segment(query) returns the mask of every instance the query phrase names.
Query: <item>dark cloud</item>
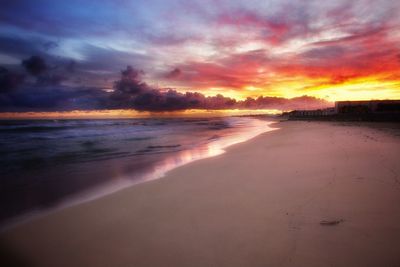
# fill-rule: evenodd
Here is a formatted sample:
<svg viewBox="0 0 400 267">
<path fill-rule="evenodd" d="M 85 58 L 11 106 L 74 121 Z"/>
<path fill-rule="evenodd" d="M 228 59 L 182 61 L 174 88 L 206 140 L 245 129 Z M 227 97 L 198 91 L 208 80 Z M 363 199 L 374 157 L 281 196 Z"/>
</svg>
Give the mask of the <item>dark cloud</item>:
<svg viewBox="0 0 400 267">
<path fill-rule="evenodd" d="M 201 109 L 216 108 L 218 109 L 229 108 L 230 103 L 235 103 L 234 99 L 227 98 L 220 95 L 213 97 L 206 97 L 199 93 L 181 93 L 173 89 L 164 89 L 162 90 L 153 88 L 141 81 L 141 78 L 144 73 L 129 66 L 128 65 L 127 69 L 122 71 L 120 80 L 116 81 L 114 84 L 114 90 L 110 96 L 110 103 L 109 107 L 118 108 L 130 108 L 138 110 L 157 111 L 166 111 L 190 109 Z"/>
<path fill-rule="evenodd" d="M 174 79 L 178 77 L 182 74 L 182 71 L 178 68 L 176 68 L 166 74 L 165 77 L 169 79 Z"/>
<path fill-rule="evenodd" d="M 105 101 L 107 100 L 108 94 L 98 88 L 73 87 L 59 86 L 47 86 L 43 87 L 38 85 L 24 85 L 17 90 L 11 91 L 5 94 L 0 94 L 0 111 L 3 112 L 36 111 L 54 111 L 77 110 L 75 109 L 84 110 L 104 109 L 106 105 Z"/>
<path fill-rule="evenodd" d="M 291 99 L 276 97 L 268 97 L 248 98 L 244 101 L 237 101 L 233 98 L 225 97 L 220 94 L 213 96 L 207 97 L 200 93 L 192 92 L 181 93 L 173 89 L 164 89 L 162 90 L 153 88 L 141 81 L 141 76 L 142 72 L 134 69 L 128 65 L 127 69 L 121 72 L 121 79 L 115 83 L 114 91 L 110 96 L 110 101 L 108 107 L 117 108 L 131 108 L 136 110 L 149 111 L 168 111 L 190 109 L 231 109 L 235 108 L 244 109 L 280 109 L 285 110 L 297 108 L 308 109 L 326 107 L 330 105 L 328 102 L 317 98 L 305 96 Z"/>
<path fill-rule="evenodd" d="M 60 85 L 64 81 L 68 79 L 67 74 L 71 74 L 75 69 L 76 63 L 72 60 L 67 63 L 58 62 L 58 64 L 63 64 L 61 65 L 55 65 L 50 68 L 48 64 L 45 59 L 39 56 L 32 56 L 28 59 L 21 61 L 23 66 L 28 73 L 36 77 L 36 83 L 41 86 L 49 86 Z M 63 68 L 59 67 L 62 66 Z"/>
<path fill-rule="evenodd" d="M 0 52 L 5 54 L 19 58 L 21 58 L 29 56 L 33 54 L 35 55 L 43 53 L 42 52 L 42 47 L 40 43 L 32 40 L 29 41 L 25 39 L 20 37 L 10 36 L 1 36 L 0 34 Z"/>
<path fill-rule="evenodd" d="M 78 63 L 76 60 L 66 57 L 55 56 L 47 53 L 49 49 L 55 48 L 58 44 L 58 43 L 39 38 L 26 38 L 8 37 L 0 36 L 0 54 L 8 55 L 16 59 L 22 59 L 22 64 L 19 66 L 10 66 L 16 69 L 21 68 L 25 69 L 28 73 L 36 77 L 39 83 L 43 85 L 46 81 L 50 84 L 57 84 L 64 80 L 65 76 L 63 72 L 67 72 L 70 77 L 72 73 L 77 74 L 77 69 Z"/>
<path fill-rule="evenodd" d="M 70 73 L 74 73 L 76 70 L 77 66 L 77 62 L 74 60 L 69 60 L 67 64 L 65 66 L 65 70 Z"/>
<path fill-rule="evenodd" d="M 42 74 L 48 70 L 48 66 L 45 61 L 44 59 L 39 56 L 31 56 L 30 58 L 22 61 L 22 65 L 23 65 L 27 72 L 36 77 Z"/>
<path fill-rule="evenodd" d="M 140 94 L 135 97 L 132 107 L 137 110 L 150 111 L 169 111 L 191 109 L 225 109 L 234 108 L 237 100 L 219 95 L 210 97 L 206 97 L 200 93 L 193 93 L 191 92 L 181 93 L 173 89 L 169 89 L 164 91 L 153 89 L 148 91 L 147 91 Z"/>
<path fill-rule="evenodd" d="M 191 109 L 278 109 L 286 110 L 297 108 L 307 109 L 325 107 L 330 104 L 326 101 L 307 96 L 290 99 L 275 97 L 268 97 L 248 98 L 242 102 L 219 94 L 215 96 L 206 96 L 197 92 L 179 92 L 174 89 L 158 89 L 150 86 L 142 81 L 143 71 L 128 67 L 122 71 L 120 79 L 114 83 L 114 90 L 110 92 L 98 88 L 65 86 L 59 85 L 60 78 L 51 74 L 44 74 L 37 76 L 37 84 L 21 84 L 21 81 L 13 76 L 15 80 L 7 80 L 10 74 L 5 68 L 0 69 L 1 85 L 5 84 L 0 93 L 0 111 L 62 111 L 78 109 L 83 110 L 108 109 L 133 109 L 141 111 L 153 111 L 158 112 Z M 19 88 L 15 89 L 19 83 Z"/>
<path fill-rule="evenodd" d="M 251 98 L 247 98 L 246 100 L 241 103 L 242 107 L 253 109 L 266 109 L 264 108 L 271 109 L 287 110 L 298 109 L 313 109 L 324 108 L 332 105 L 330 103 L 324 100 L 320 99 L 314 97 L 306 96 L 297 97 L 289 99 L 280 97 L 267 97 L 261 96 L 255 99 Z"/>
<path fill-rule="evenodd" d="M 30 73 L 35 72 L 35 64 L 30 64 L 31 56 L 40 57 L 45 63 L 47 67 L 46 76 L 40 78 L 42 85 L 45 80 L 51 81 L 49 82 L 54 85 L 54 80 L 59 80 L 60 77 L 68 77 L 70 81 L 79 79 L 85 81 L 86 86 L 97 86 L 101 85 L 104 78 L 110 78 L 115 79 L 115 73 L 119 70 L 115 66 L 127 65 L 132 61 L 145 66 L 142 56 L 119 51 L 111 49 L 101 48 L 96 46 L 86 45 L 76 52 L 85 54 L 85 58 L 79 60 L 71 58 L 67 56 L 57 56 L 49 53 L 47 48 L 52 49 L 59 44 L 47 38 L 7 36 L 2 36 L 0 31 L 0 53 L 8 56 L 17 60 L 27 60 L 26 64 L 20 65 Z M 13 66 L 14 69 L 20 66 Z M 39 76 L 43 76 L 42 72 Z M 34 65 L 32 70 L 31 65 Z"/>
<path fill-rule="evenodd" d="M 49 69 L 45 60 L 39 56 L 33 56 L 21 62 L 28 73 L 36 77 L 36 82 L 28 81 L 25 82 L 25 75 L 15 71 L 11 71 L 3 67 L 0 67 L 0 111 L 11 111 L 48 110 L 64 109 L 69 107 L 82 108 L 90 107 L 85 102 L 90 102 L 94 108 L 93 102 L 98 100 L 98 90 L 77 88 L 60 86 L 60 83 L 67 78 Z M 103 106 L 97 105 L 96 108 L 100 108 Z"/>
<path fill-rule="evenodd" d="M 121 79 L 114 82 L 114 90 L 110 97 L 110 99 L 114 102 L 113 105 L 124 107 L 128 107 L 132 104 L 132 100 L 139 94 L 149 90 L 147 84 L 141 81 L 141 77 L 145 72 L 137 70 L 128 65 L 127 68 L 121 71 Z"/>
<path fill-rule="evenodd" d="M 9 70 L 3 67 L 0 67 L 0 94 L 2 93 L 6 93 L 16 89 L 24 80 L 24 75 L 9 71 Z"/>
<path fill-rule="evenodd" d="M 190 108 L 189 104 L 186 100 L 182 94 L 174 90 L 169 90 L 166 92 L 161 92 L 158 90 L 153 89 L 142 93 L 137 95 L 133 102 L 133 107 L 138 110 L 164 111 L 177 110 L 187 109 Z"/>
<path fill-rule="evenodd" d="M 63 82 L 62 81 L 66 80 L 66 77 L 62 75 L 58 74 L 48 74 L 44 75 L 38 76 L 37 80 L 37 84 L 39 85 L 46 86 L 59 85 Z"/>
</svg>

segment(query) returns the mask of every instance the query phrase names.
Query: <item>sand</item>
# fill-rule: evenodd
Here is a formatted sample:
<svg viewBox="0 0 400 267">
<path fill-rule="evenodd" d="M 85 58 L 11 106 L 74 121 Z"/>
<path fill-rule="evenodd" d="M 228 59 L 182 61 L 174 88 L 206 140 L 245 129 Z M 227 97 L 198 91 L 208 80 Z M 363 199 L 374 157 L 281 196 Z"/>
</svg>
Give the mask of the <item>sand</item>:
<svg viewBox="0 0 400 267">
<path fill-rule="evenodd" d="M 164 178 L 131 187 L 99 199 L 62 210 L 18 226 L 0 234 L 0 246 L 5 259 L 20 266 L 175 266 L 205 267 L 212 266 L 376 266 L 400 266 L 400 135 L 382 129 L 383 124 L 373 127 L 357 126 L 325 122 L 282 122 L 275 125 L 279 129 L 259 136 L 247 142 L 230 147 L 223 155 L 194 162 L 169 172 Z"/>
</svg>

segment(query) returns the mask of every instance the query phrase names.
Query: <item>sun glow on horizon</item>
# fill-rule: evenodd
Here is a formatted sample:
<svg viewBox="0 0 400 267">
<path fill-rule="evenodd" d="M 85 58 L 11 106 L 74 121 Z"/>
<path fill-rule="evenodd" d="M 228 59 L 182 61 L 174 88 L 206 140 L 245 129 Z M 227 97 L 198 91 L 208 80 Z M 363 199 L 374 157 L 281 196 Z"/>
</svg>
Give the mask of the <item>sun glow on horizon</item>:
<svg viewBox="0 0 400 267">
<path fill-rule="evenodd" d="M 379 100 L 400 99 L 400 80 L 387 78 L 380 76 L 367 76 L 354 78 L 339 82 L 333 82 L 328 78 L 314 78 L 300 77 L 279 81 L 265 88 L 250 85 L 244 87 L 239 90 L 225 90 L 223 95 L 238 100 L 244 100 L 248 97 L 256 98 L 261 96 L 272 97 L 294 98 L 304 96 L 310 96 L 326 100 L 330 102 L 343 101 L 366 100 Z M 205 90 L 200 92 L 206 91 L 210 96 L 214 90 L 209 91 Z"/>
</svg>

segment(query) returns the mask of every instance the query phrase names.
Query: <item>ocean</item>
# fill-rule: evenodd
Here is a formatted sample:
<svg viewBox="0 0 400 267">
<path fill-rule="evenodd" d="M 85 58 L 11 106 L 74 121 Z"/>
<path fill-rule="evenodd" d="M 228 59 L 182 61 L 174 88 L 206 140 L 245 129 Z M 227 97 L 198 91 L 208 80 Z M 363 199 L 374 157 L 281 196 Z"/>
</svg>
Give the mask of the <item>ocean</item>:
<svg viewBox="0 0 400 267">
<path fill-rule="evenodd" d="M 165 118 L 89 120 L 6 120 L 0 121 L 0 151 L 2 155 L 0 165 L 0 224 L 22 216 L 35 214 L 48 210 L 90 200 L 138 183 L 160 178 L 169 170 L 198 159 L 219 155 L 224 152 L 224 148 L 233 144 L 245 141 L 261 133 L 271 130 L 268 121 L 252 117 L 216 117 L 212 118 Z"/>
</svg>

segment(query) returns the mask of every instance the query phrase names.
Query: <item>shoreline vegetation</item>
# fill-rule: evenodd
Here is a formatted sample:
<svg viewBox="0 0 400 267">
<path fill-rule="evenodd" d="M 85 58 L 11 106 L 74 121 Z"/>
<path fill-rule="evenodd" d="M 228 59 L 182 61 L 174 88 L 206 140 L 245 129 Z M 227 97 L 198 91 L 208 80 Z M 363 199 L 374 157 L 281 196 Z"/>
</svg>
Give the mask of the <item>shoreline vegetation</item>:
<svg viewBox="0 0 400 267">
<path fill-rule="evenodd" d="M 400 202 L 400 167 L 397 162 L 400 157 L 399 129 L 390 124 L 360 124 L 329 122 L 284 121 L 273 124 L 278 130 L 262 134 L 246 142 L 229 147 L 223 155 L 193 162 L 168 172 L 164 178 L 136 185 L 98 199 L 65 209 L 18 226 L 0 234 L 0 250 L 3 262 L 25 266 L 304 266 L 396 266 L 400 261 L 400 206 L 395 204 Z"/>
</svg>

